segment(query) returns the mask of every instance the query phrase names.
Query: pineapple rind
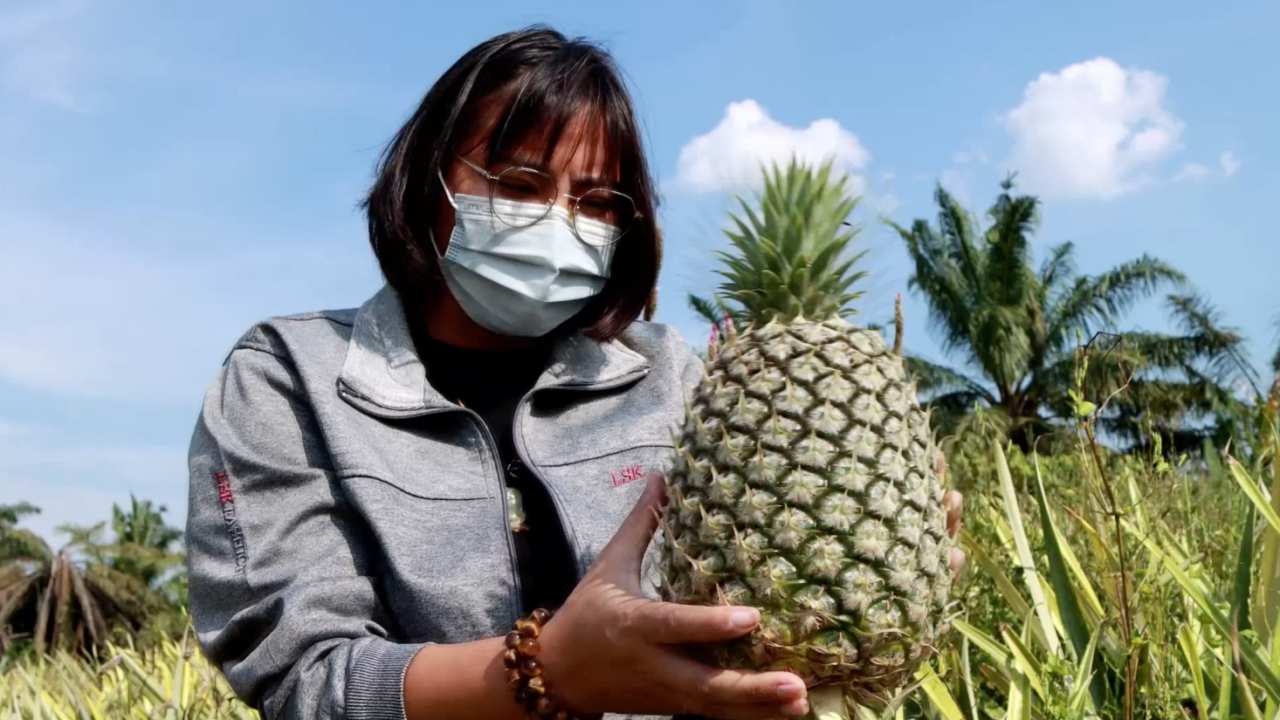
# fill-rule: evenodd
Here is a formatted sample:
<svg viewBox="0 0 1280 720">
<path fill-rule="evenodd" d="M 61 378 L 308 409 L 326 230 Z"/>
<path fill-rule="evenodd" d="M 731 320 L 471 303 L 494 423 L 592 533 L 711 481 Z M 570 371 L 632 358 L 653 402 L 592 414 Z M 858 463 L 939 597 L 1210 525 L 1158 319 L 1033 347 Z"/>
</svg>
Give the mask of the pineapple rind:
<svg viewBox="0 0 1280 720">
<path fill-rule="evenodd" d="M 700 604 L 732 603 L 759 606 L 763 622 L 750 636 L 715 648 L 715 659 L 725 667 L 795 670 L 812 686 L 841 685 L 850 701 L 873 705 L 884 703 L 931 653 L 943 624 L 950 584 L 948 539 L 935 464 L 937 453 L 926 414 L 919 409 L 901 358 L 889 350 L 878 333 L 832 318 L 821 322 L 797 320 L 744 330 L 718 349 L 691 403 L 668 482 L 671 500 L 664 518 L 664 593 L 672 601 Z"/>
</svg>

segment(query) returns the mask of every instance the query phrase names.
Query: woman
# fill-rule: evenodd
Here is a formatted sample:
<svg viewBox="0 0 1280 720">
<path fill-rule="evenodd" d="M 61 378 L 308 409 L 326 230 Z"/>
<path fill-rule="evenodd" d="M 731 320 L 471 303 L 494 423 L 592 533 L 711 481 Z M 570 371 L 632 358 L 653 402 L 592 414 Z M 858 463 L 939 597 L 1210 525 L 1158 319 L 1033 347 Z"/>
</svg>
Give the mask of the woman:
<svg viewBox="0 0 1280 720">
<path fill-rule="evenodd" d="M 440 78 L 387 148 L 366 204 L 371 242 L 387 284 L 360 307 L 271 318 L 250 328 L 233 347 L 205 396 L 190 448 L 191 486 L 187 533 L 191 612 L 202 648 L 242 697 L 270 718 L 519 718 L 526 713 L 507 684 L 545 687 L 544 711 L 563 713 L 699 714 L 728 718 L 795 716 L 806 712 L 805 687 L 792 673 L 720 671 L 689 659 L 686 647 L 750 633 L 759 616 L 752 608 L 683 606 L 654 600 L 649 548 L 662 498 L 661 470 L 688 391 L 701 375 L 700 361 L 668 327 L 636 321 L 650 299 L 660 264 L 654 193 L 630 99 L 607 54 L 542 27 L 493 37 L 467 53 Z M 504 663 L 506 636 L 520 617 L 522 632 L 541 635 L 518 649 L 536 660 Z"/>
</svg>

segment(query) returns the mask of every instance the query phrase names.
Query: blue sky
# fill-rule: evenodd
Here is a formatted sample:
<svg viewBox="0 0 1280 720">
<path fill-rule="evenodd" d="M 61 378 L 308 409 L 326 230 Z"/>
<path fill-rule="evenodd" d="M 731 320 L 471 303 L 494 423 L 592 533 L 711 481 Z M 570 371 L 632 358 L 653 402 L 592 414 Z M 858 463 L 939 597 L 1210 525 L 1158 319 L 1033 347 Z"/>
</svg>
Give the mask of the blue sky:
<svg viewBox="0 0 1280 720">
<path fill-rule="evenodd" d="M 732 194 L 750 190 L 754 162 L 790 152 L 833 156 L 866 198 L 859 213 L 870 272 L 863 308 L 868 318 L 884 318 L 909 274 L 904 252 L 876 218 L 882 213 L 903 222 L 928 214 L 934 182 L 943 181 L 977 212 L 986 209 L 1006 168 L 1018 168 L 1024 188 L 1045 198 L 1037 249 L 1069 239 L 1077 244 L 1080 270 L 1092 273 L 1146 252 L 1175 264 L 1251 338 L 1250 351 L 1261 368 L 1275 343 L 1280 247 L 1270 210 L 1280 193 L 1280 56 L 1274 44 L 1280 6 L 1267 2 L 991 3 L 710 2 L 548 3 L 304 3 L 163 4 L 0 0 L 0 503 L 26 499 L 45 509 L 30 525 L 50 536 L 57 523 L 103 520 L 130 492 L 168 504 L 170 521 L 181 525 L 185 503 L 186 449 L 202 393 L 230 345 L 250 323 L 271 315 L 358 304 L 381 284 L 356 207 L 380 148 L 440 73 L 468 47 L 495 33 L 538 20 L 598 40 L 612 50 L 631 82 L 661 187 L 668 248 L 659 317 L 701 343 L 706 329 L 684 308 L 684 295 L 714 286 L 712 253 Z M 908 348 L 935 355 L 922 303 L 907 295 Z M 1153 302 L 1134 314 L 1134 323 L 1161 328 L 1164 312 Z"/>
</svg>

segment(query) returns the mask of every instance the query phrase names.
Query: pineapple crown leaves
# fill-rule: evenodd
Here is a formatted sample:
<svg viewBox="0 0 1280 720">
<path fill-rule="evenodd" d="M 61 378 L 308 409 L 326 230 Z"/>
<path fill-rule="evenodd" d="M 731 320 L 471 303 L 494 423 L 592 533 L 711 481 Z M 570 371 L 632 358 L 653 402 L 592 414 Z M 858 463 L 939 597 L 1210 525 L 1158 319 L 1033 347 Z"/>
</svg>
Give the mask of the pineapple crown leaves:
<svg viewBox="0 0 1280 720">
<path fill-rule="evenodd" d="M 763 167 L 764 189 L 756 196 L 756 207 L 739 196 L 739 212 L 730 215 L 731 227 L 724 231 L 734 249 L 717 253 L 722 263 L 720 293 L 725 300 L 736 304 L 738 319 L 754 324 L 764 324 L 773 319 L 790 320 L 799 317 L 820 318 L 852 315 L 851 303 L 863 294 L 852 289 L 867 273 L 853 269 L 866 252 L 848 252 L 859 229 L 847 221 L 860 201 L 847 189 L 848 177 L 834 174 L 831 160 L 815 168 L 794 158 L 785 166 Z"/>
</svg>

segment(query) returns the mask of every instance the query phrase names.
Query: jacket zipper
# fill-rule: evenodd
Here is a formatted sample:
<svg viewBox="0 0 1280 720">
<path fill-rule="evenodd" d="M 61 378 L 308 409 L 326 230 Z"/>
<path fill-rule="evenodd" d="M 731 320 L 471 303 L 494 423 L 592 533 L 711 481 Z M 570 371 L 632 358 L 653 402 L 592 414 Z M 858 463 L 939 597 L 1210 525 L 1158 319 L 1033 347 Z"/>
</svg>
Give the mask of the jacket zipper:
<svg viewBox="0 0 1280 720">
<path fill-rule="evenodd" d="M 497 494 L 500 505 L 502 524 L 502 531 L 505 538 L 509 557 L 509 565 L 514 591 L 513 601 L 516 612 L 512 621 L 524 614 L 523 603 L 523 592 L 516 549 L 508 518 L 510 510 L 506 490 L 506 480 L 495 440 L 481 417 L 475 411 L 460 406 L 455 407 L 400 411 L 392 410 L 387 416 L 399 419 L 408 419 L 452 412 L 457 412 L 469 416 L 480 433 L 486 445 L 490 464 L 495 468 L 498 482 Z M 384 411 L 389 410 L 341 382 L 340 389 Z"/>
<path fill-rule="evenodd" d="M 644 368 L 602 383 L 570 383 L 533 388 L 526 392 L 517 403 L 514 420 L 513 439 L 517 457 L 532 477 L 546 489 L 561 525 L 573 547 L 579 577 L 585 572 L 584 561 L 585 554 L 561 497 L 555 488 L 541 477 L 529 457 L 523 433 L 524 409 L 534 394 L 550 389 L 577 392 L 610 390 L 633 382 L 648 374 L 650 368 Z M 515 595 L 513 600 L 518 616 L 524 613 L 523 590 L 519 572 L 519 562 L 509 522 L 509 505 L 506 492 L 506 481 L 495 439 L 477 412 L 461 407 L 398 411 L 385 408 L 339 380 L 339 388 L 397 418 L 411 418 L 447 412 L 461 412 L 470 416 L 485 440 L 492 463 L 497 470 L 499 498 L 503 531 L 508 548 L 509 562 Z"/>
<path fill-rule="evenodd" d="M 512 574 L 514 593 L 513 603 L 516 608 L 516 617 L 512 617 L 512 622 L 525 613 L 523 597 L 523 590 L 519 567 L 519 560 L 509 519 L 510 511 L 508 500 L 505 471 L 496 442 L 491 432 L 477 412 L 466 408 L 462 410 L 469 415 L 481 433 L 486 443 L 490 460 L 496 471 L 498 482 L 497 492 L 500 505 L 503 534 L 506 540 Z"/>
<path fill-rule="evenodd" d="M 584 561 L 585 553 L 558 492 L 551 483 L 546 482 L 538 473 L 534 464 L 530 461 L 523 431 L 524 410 L 527 403 L 535 393 L 548 390 L 588 391 L 613 389 L 634 381 L 648 374 L 648 368 L 616 378 L 610 382 L 595 384 L 568 384 L 547 386 L 540 388 L 534 388 L 525 393 L 517 404 L 514 421 L 513 438 L 517 457 L 533 478 L 545 488 L 563 528 L 574 550 L 578 577 L 585 573 Z"/>
</svg>

